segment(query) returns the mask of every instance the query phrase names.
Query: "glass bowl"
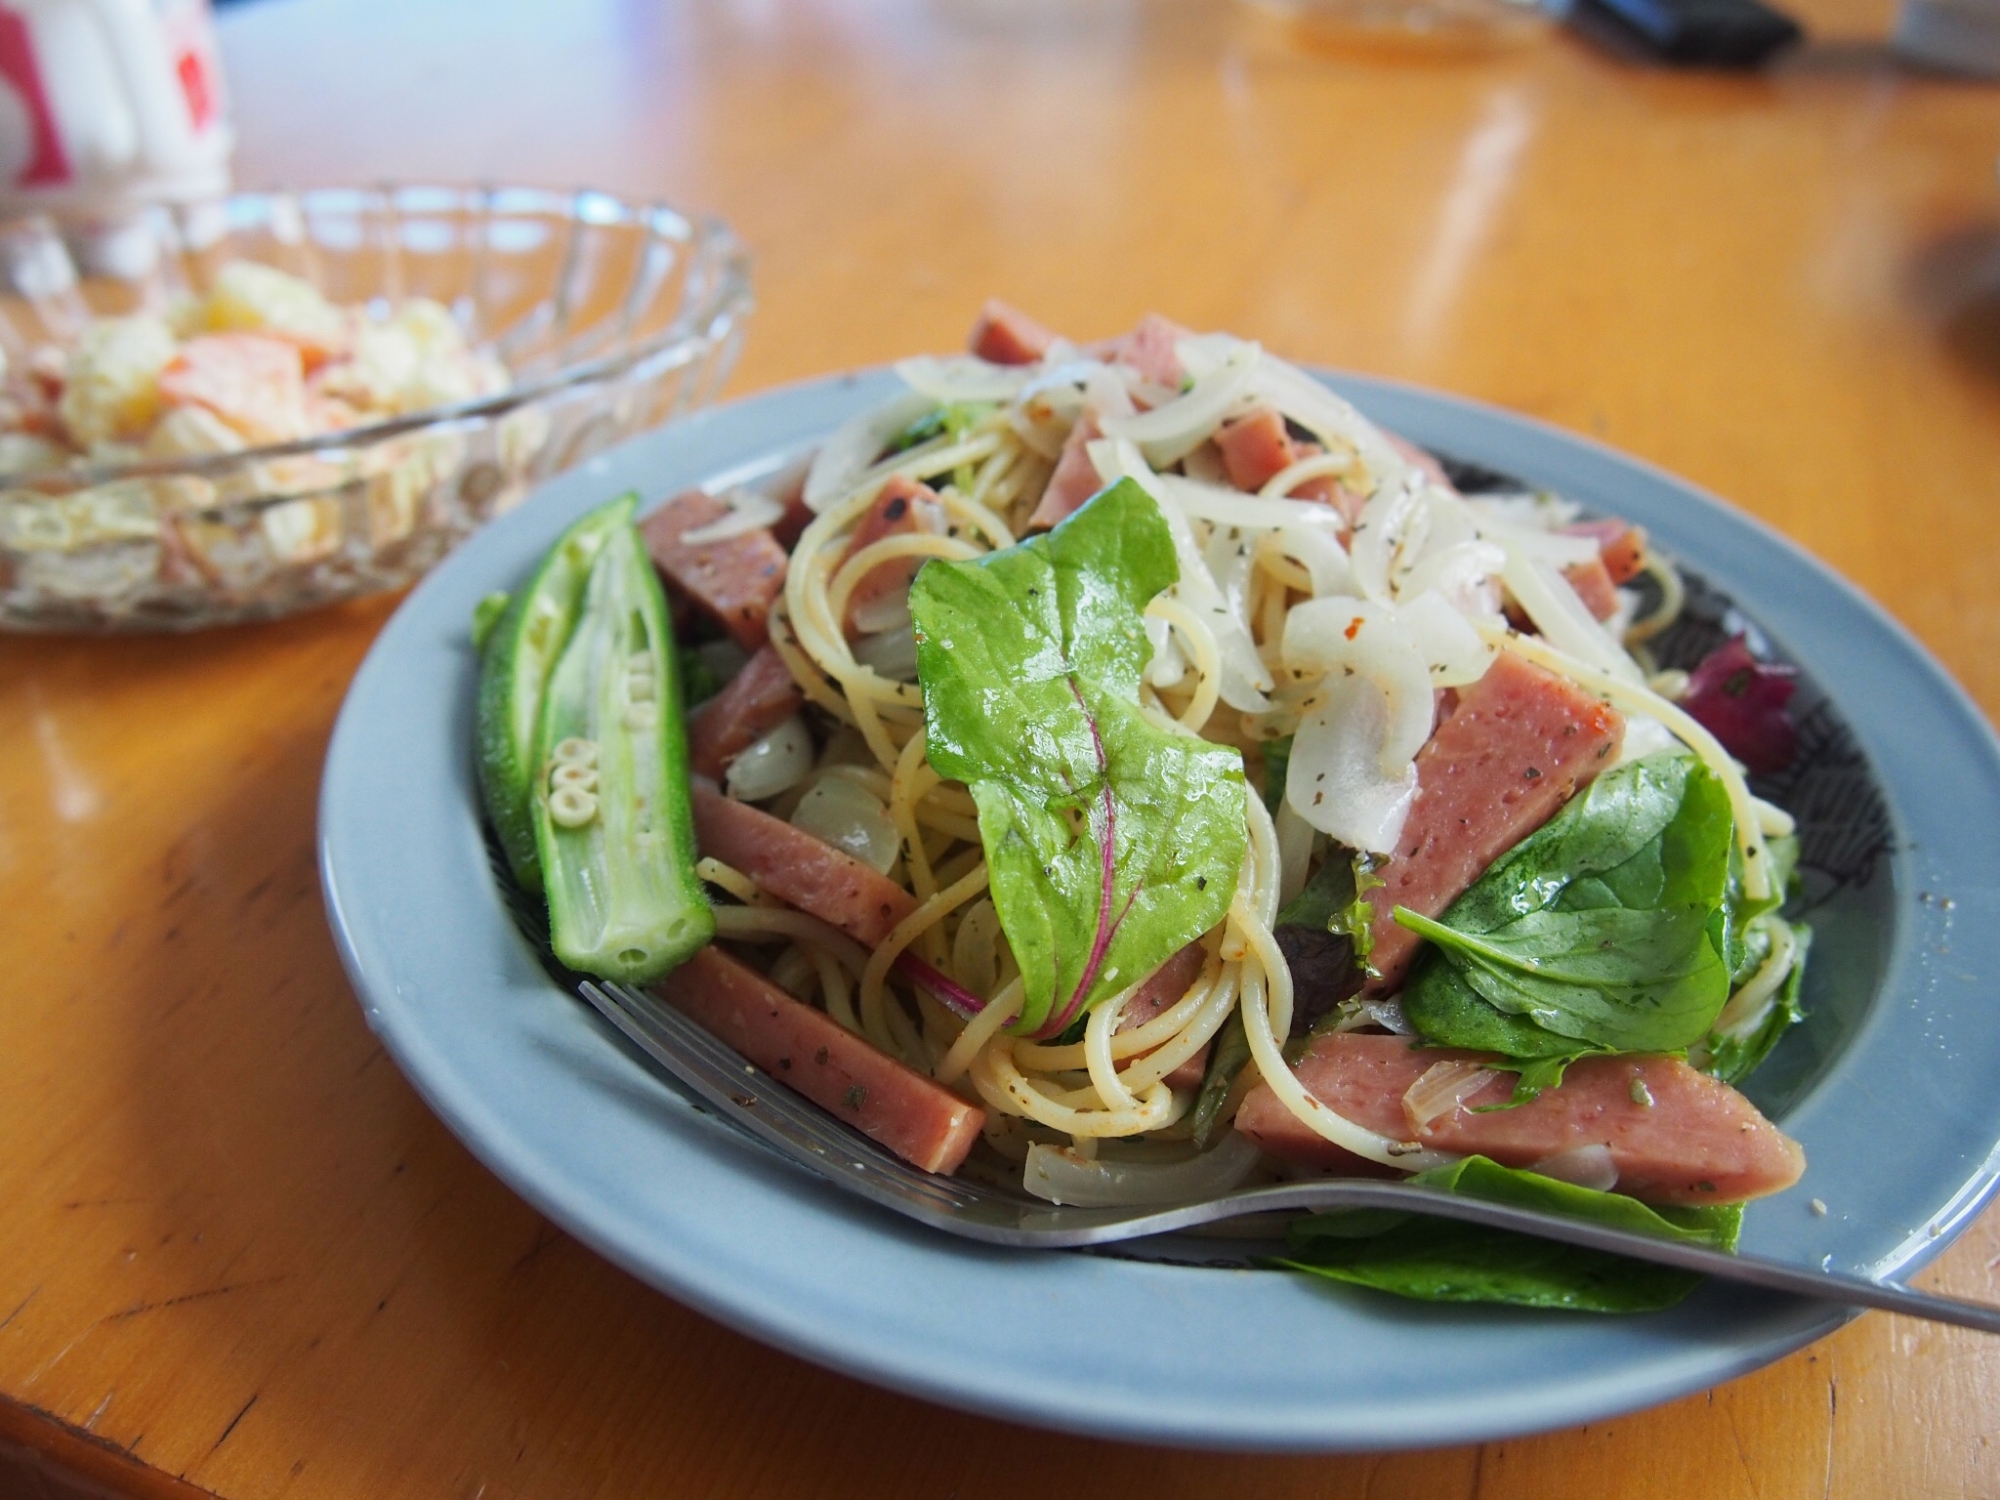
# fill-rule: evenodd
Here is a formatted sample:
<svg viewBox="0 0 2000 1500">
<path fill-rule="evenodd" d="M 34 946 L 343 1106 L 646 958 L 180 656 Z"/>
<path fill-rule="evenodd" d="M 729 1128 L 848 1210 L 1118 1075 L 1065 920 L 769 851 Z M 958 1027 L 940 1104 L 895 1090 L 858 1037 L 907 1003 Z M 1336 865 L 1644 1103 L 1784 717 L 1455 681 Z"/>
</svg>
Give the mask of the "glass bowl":
<svg viewBox="0 0 2000 1500">
<path fill-rule="evenodd" d="M 40 348 L 73 342 L 93 317 L 162 310 L 205 290 L 228 262 L 256 261 L 310 280 L 332 301 L 382 317 L 406 298 L 429 298 L 448 309 L 471 347 L 504 363 L 512 382 L 502 392 L 319 436 L 199 458 L 87 464 L 0 474 L 0 629 L 40 631 L 178 631 L 280 615 L 411 582 L 483 521 L 513 506 L 533 484 L 712 398 L 734 361 L 751 304 L 748 255 L 726 224 L 593 191 L 404 185 L 235 195 L 212 203 L 153 210 L 137 220 L 67 236 L 41 218 L 0 225 L 0 346 L 17 370 Z"/>
</svg>

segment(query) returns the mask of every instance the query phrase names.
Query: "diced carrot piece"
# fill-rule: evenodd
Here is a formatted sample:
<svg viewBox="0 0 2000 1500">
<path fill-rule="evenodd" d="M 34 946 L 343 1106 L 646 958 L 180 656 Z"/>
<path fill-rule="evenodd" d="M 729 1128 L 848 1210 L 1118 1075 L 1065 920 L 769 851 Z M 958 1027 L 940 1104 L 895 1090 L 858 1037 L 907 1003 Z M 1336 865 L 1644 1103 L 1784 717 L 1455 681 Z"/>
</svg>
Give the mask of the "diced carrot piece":
<svg viewBox="0 0 2000 1500">
<path fill-rule="evenodd" d="M 713 542 L 690 544 L 683 540 L 684 533 L 711 524 L 730 512 L 722 500 L 693 489 L 666 504 L 639 523 L 649 554 L 673 591 L 703 608 L 747 651 L 754 652 L 768 639 L 768 610 L 784 587 L 787 555 L 767 529 L 757 528 Z"/>
<path fill-rule="evenodd" d="M 915 900 L 903 888 L 841 850 L 761 810 L 724 796 L 713 783 L 698 777 L 693 782 L 693 807 L 697 841 L 701 852 L 743 872 L 769 893 L 825 921 L 871 949 L 880 944 L 892 929 L 915 909 Z"/>
<path fill-rule="evenodd" d="M 738 960 L 711 945 L 653 985 L 656 992 L 766 1072 L 926 1172 L 951 1174 L 960 1166 L 984 1127 L 984 1111 L 885 1054 L 820 1011 L 800 1002 Z"/>
</svg>

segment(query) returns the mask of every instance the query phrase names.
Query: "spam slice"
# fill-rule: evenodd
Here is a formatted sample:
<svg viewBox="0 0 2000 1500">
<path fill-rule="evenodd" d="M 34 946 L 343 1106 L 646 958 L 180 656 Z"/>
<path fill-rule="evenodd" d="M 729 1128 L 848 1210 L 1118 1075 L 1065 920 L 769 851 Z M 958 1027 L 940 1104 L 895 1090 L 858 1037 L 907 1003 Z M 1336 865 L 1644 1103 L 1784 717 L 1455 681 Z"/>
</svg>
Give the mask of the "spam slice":
<svg viewBox="0 0 2000 1500">
<path fill-rule="evenodd" d="M 1398 849 L 1381 872 L 1385 884 L 1366 893 L 1375 910 L 1371 961 L 1381 977 L 1368 985 L 1372 994 L 1398 989 L 1422 939 L 1394 922 L 1393 909 L 1401 903 L 1426 916 L 1436 916 L 1498 858 L 1547 821 L 1580 789 L 1614 761 L 1623 736 L 1623 719 L 1615 710 L 1567 681 L 1502 650 L 1479 682 L 1462 689 L 1456 707 L 1415 758 L 1418 788 Z"/>
<path fill-rule="evenodd" d="M 689 716 L 687 728 L 690 768 L 697 774 L 719 780 L 732 760 L 802 707 L 804 698 L 776 649 L 767 644 L 757 650 L 733 678 Z"/>
<path fill-rule="evenodd" d="M 695 489 L 681 495 L 641 521 L 640 529 L 650 556 L 672 589 L 705 609 L 746 652 L 754 652 L 768 640 L 768 610 L 784 586 L 787 555 L 768 529 L 756 528 L 710 542 L 689 543 L 685 534 L 708 526 L 730 514 L 730 507 L 716 497 Z"/>
<path fill-rule="evenodd" d="M 955 1172 L 978 1137 L 985 1112 L 883 1053 L 824 1014 L 800 1002 L 739 961 L 711 945 L 654 984 L 655 991 L 766 1072 L 926 1172 Z"/>
<path fill-rule="evenodd" d="M 1103 436 L 1096 411 L 1086 405 L 1066 438 L 1054 468 L 1028 524 L 1030 531 L 1051 528 L 1072 514 L 1104 486 L 1088 453 L 1087 445 Z"/>
<path fill-rule="evenodd" d="M 1447 1151 L 1483 1154 L 1506 1166 L 1528 1168 L 1553 1155 L 1591 1145 L 1606 1146 L 1619 1173 L 1616 1190 L 1650 1202 L 1685 1205 L 1731 1203 L 1769 1195 L 1793 1185 L 1804 1172 L 1804 1152 L 1734 1089 L 1670 1056 L 1584 1058 L 1570 1067 L 1561 1085 L 1518 1107 L 1478 1113 L 1477 1108 L 1505 1103 L 1513 1087 L 1512 1074 L 1500 1074 L 1450 1113 L 1431 1121 L 1419 1136 L 1423 1145 Z M 1438 1062 L 1483 1060 L 1479 1053 L 1417 1047 L 1402 1037 L 1348 1033 L 1319 1037 L 1294 1070 L 1308 1091 L 1345 1118 L 1393 1139 L 1407 1139 L 1411 1130 L 1401 1102 L 1411 1086 Z M 1235 1126 L 1273 1156 L 1297 1164 L 1352 1170 L 1360 1164 L 1293 1116 L 1264 1083 L 1244 1097 Z"/>
<path fill-rule="evenodd" d="M 1055 339 L 1054 334 L 1027 315 L 996 299 L 990 299 L 984 306 L 968 338 L 968 350 L 976 356 L 992 363 L 1007 365 L 1031 364 L 1045 357 Z"/>
<path fill-rule="evenodd" d="M 743 872 L 769 893 L 825 921 L 871 949 L 916 908 L 914 898 L 900 886 L 848 854 L 774 816 L 723 795 L 711 781 L 693 778 L 693 809 L 699 851 Z"/>
<path fill-rule="evenodd" d="M 856 525 L 842 559 L 843 565 L 870 545 L 897 536 L 944 529 L 939 495 L 930 487 L 899 474 L 892 476 Z M 846 627 L 850 630 L 872 631 L 890 628 L 905 613 L 903 605 L 911 582 L 926 559 L 916 556 L 885 561 L 873 567 L 857 581 L 848 597 Z"/>
</svg>

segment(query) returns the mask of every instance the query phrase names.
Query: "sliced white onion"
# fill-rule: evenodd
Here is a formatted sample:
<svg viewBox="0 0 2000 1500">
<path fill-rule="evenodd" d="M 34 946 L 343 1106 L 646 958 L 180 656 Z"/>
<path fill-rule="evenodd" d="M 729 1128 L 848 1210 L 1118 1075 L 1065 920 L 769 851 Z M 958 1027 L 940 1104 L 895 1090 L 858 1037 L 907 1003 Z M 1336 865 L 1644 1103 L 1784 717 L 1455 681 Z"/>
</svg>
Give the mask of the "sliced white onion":
<svg viewBox="0 0 2000 1500">
<path fill-rule="evenodd" d="M 1248 1137 L 1231 1130 L 1209 1151 L 1181 1162 L 1159 1163 L 1084 1157 L 1071 1148 L 1036 1143 L 1029 1148 L 1023 1179 L 1025 1191 L 1052 1203 L 1089 1207 L 1187 1202 L 1225 1192 L 1241 1184 L 1257 1165 L 1261 1153 Z"/>
<path fill-rule="evenodd" d="M 784 516 L 784 505 L 773 496 L 741 488 L 730 491 L 721 498 L 729 508 L 728 513 L 713 522 L 689 529 L 681 535 L 683 545 L 704 546 L 773 525 Z"/>
<path fill-rule="evenodd" d="M 1404 1115 L 1414 1137 L 1420 1137 L 1433 1120 L 1455 1113 L 1472 1097 L 1498 1076 L 1497 1071 L 1463 1060 L 1433 1063 L 1406 1091 L 1401 1100 Z"/>
<path fill-rule="evenodd" d="M 919 356 L 899 361 L 894 368 L 907 386 L 926 397 L 933 406 L 964 402 L 1004 402 L 1014 399 L 1030 379 L 1034 367 L 995 364 L 968 354 L 945 357 Z"/>
<path fill-rule="evenodd" d="M 1365 503 L 1350 540 L 1350 560 L 1364 597 L 1385 602 L 1393 600 L 1397 573 L 1407 547 L 1412 560 L 1423 539 L 1417 533 L 1428 530 L 1422 476 L 1410 469 L 1402 479 L 1379 486 Z"/>
<path fill-rule="evenodd" d="M 1393 853 L 1416 793 L 1415 766 L 1406 762 L 1397 775 L 1383 772 L 1383 751 L 1389 720 L 1389 704 L 1381 690 L 1362 676 L 1328 678 L 1321 707 L 1298 726 L 1288 769 L 1285 799 L 1308 823 L 1348 846 L 1379 854 Z"/>
<path fill-rule="evenodd" d="M 1394 776 L 1413 759 L 1431 735 L 1435 717 L 1435 701 L 1429 667 L 1393 606 L 1337 596 L 1304 602 L 1287 613 L 1283 641 L 1285 667 L 1306 677 L 1326 676 L 1329 684 L 1349 673 L 1376 686 L 1386 706 L 1379 769 L 1384 776 Z"/>
<path fill-rule="evenodd" d="M 1253 393 L 1308 430 L 1331 450 L 1351 449 L 1359 456 L 1375 487 L 1401 480 L 1413 468 L 1390 443 L 1382 431 L 1342 398 L 1303 371 L 1278 358 L 1266 355 L 1259 365 L 1252 382 Z"/>
<path fill-rule="evenodd" d="M 1246 621 L 1230 611 L 1218 584 L 1208 568 L 1186 516 L 1166 492 L 1136 446 L 1125 440 L 1100 439 L 1088 445 L 1086 452 L 1106 484 L 1125 476 L 1133 479 L 1155 499 L 1173 537 L 1180 577 L 1171 592 L 1206 624 L 1216 641 L 1221 664 L 1220 697 L 1230 706 L 1244 712 L 1261 713 L 1271 707 L 1266 695 L 1275 684 L 1257 652 Z"/>
<path fill-rule="evenodd" d="M 1406 1037 L 1414 1035 L 1414 1029 L 1402 1008 L 1398 997 L 1384 1000 L 1361 999 L 1335 1029 L 1339 1031 L 1351 1031 L 1367 1025 L 1374 1025 L 1393 1034 Z"/>
<path fill-rule="evenodd" d="M 814 753 L 810 736 L 802 719 L 794 714 L 740 753 L 728 766 L 724 782 L 730 795 L 742 801 L 756 802 L 773 797 L 799 783 L 812 769 Z"/>
<path fill-rule="evenodd" d="M 878 406 L 856 414 L 834 432 L 816 454 L 806 477 L 803 495 L 806 506 L 817 513 L 847 493 L 869 469 L 888 444 L 913 423 L 935 409 L 938 401 L 917 391 L 907 391 Z"/>
<path fill-rule="evenodd" d="M 1336 594 L 1356 594 L 1357 588 L 1348 552 L 1328 529 L 1312 525 L 1288 524 L 1278 530 L 1279 545 L 1282 553 L 1304 567 L 1311 579 L 1313 596 L 1320 597 Z"/>
<path fill-rule="evenodd" d="M 1479 528 L 1489 539 L 1560 568 L 1591 561 L 1600 555 L 1600 543 L 1595 538 L 1558 532 L 1536 525 L 1523 525 L 1487 514 L 1480 517 Z"/>
<path fill-rule="evenodd" d="M 900 853 L 900 837 L 882 802 L 864 787 L 845 775 L 823 775 L 802 797 L 790 820 L 792 825 L 849 854 L 882 874 L 894 865 Z"/>
<path fill-rule="evenodd" d="M 1437 688 L 1461 687 L 1482 679 L 1498 652 L 1482 638 L 1467 619 L 1439 592 L 1432 590 L 1407 598 L 1397 608 L 1396 617 L 1429 669 L 1431 684 Z"/>
<path fill-rule="evenodd" d="M 1552 646 L 1608 674 L 1641 684 L 1645 675 L 1621 645 L 1608 634 L 1555 566 L 1515 545 L 1511 539 L 1506 542 L 1507 560 L 1501 576 L 1507 588 L 1540 634 Z"/>
<path fill-rule="evenodd" d="M 1662 751 L 1678 748 L 1680 743 L 1661 721 L 1648 715 L 1627 712 L 1624 716 L 1625 728 L 1617 764 L 1622 765 Z"/>
<path fill-rule="evenodd" d="M 1163 490 L 1172 496 L 1186 515 L 1218 525 L 1246 529 L 1270 530 L 1293 526 L 1317 526 L 1337 531 L 1345 526 L 1345 518 L 1337 508 L 1323 503 L 1286 498 L 1264 499 L 1229 487 L 1179 475 L 1163 474 L 1156 476 Z"/>
<path fill-rule="evenodd" d="M 1227 412 L 1247 394 L 1263 352 L 1256 343 L 1240 341 L 1221 362 L 1196 379 L 1188 391 L 1144 413 L 1128 417 L 1106 415 L 1100 423 L 1107 436 L 1127 439 L 1136 444 L 1156 469 L 1174 463 L 1208 439 Z"/>
<path fill-rule="evenodd" d="M 1087 403 L 1103 413 L 1118 416 L 1131 415 L 1134 409 L 1128 384 L 1116 368 L 1094 360 L 1072 360 L 1052 365 L 1046 364 L 1020 388 L 1014 399 L 1020 408 L 1043 406 L 1055 411 L 1073 413 Z"/>
<path fill-rule="evenodd" d="M 1439 547 L 1434 537 L 1417 560 L 1399 579 L 1398 597 L 1406 599 L 1434 591 L 1462 616 L 1497 622 L 1500 612 L 1499 578 L 1505 566 L 1506 552 L 1495 543 L 1473 539 Z"/>
<path fill-rule="evenodd" d="M 1594 1143 L 1559 1152 L 1535 1162 L 1529 1169 L 1541 1175 L 1591 1190 L 1608 1192 L 1616 1188 L 1620 1174 L 1608 1145 Z"/>
<path fill-rule="evenodd" d="M 905 682 L 915 681 L 918 674 L 917 650 L 913 627 L 909 622 L 907 595 L 902 595 L 902 624 L 858 637 L 852 648 L 855 659 L 884 677 Z"/>
<path fill-rule="evenodd" d="M 907 588 L 882 594 L 851 607 L 851 618 L 855 629 L 865 635 L 885 634 L 906 627 L 910 620 Z M 858 646 L 856 652 L 857 661 L 861 658 Z"/>
<path fill-rule="evenodd" d="M 1464 498 L 1466 503 L 1484 516 L 1505 521 L 1514 525 L 1545 531 L 1558 529 L 1575 521 L 1582 511 L 1577 504 L 1546 492 L 1489 493 Z"/>
</svg>

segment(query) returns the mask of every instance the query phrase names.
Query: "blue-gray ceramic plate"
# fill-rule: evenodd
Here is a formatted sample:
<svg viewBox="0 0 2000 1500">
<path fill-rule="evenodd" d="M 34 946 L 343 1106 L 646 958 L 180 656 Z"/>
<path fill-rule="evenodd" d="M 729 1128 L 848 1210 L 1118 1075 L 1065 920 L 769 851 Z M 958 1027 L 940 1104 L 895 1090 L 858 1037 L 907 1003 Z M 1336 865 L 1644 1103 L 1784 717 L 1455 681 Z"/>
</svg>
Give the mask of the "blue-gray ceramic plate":
<svg viewBox="0 0 2000 1500">
<path fill-rule="evenodd" d="M 767 1343 L 863 1379 L 989 1415 L 1127 1439 L 1259 1449 L 1367 1449 L 1473 1441 L 1607 1418 L 1753 1370 L 1839 1326 L 1840 1311 L 1768 1295 L 1709 1287 L 1672 1312 L 1625 1319 L 1417 1304 L 1282 1273 L 1082 1254 L 1000 1252 L 925 1231 L 826 1189 L 698 1113 L 548 977 L 515 927 L 489 870 L 470 766 L 475 665 L 466 628 L 481 595 L 516 585 L 567 521 L 624 487 L 655 501 L 686 486 L 769 470 L 891 387 L 881 372 L 787 388 L 697 415 L 568 474 L 474 537 L 416 590 L 386 627 L 352 686 L 328 755 L 321 803 L 321 868 L 330 919 L 369 1023 L 439 1116 L 504 1180 L 568 1231 L 657 1288 Z M 1719 637 L 1737 600 L 1769 649 L 1803 668 L 1811 784 L 1791 789 L 1819 851 L 1809 1022 L 1787 1037 L 1752 1090 L 1808 1151 L 1804 1182 L 1749 1211 L 1744 1247 L 1799 1262 L 1903 1276 L 1933 1256 L 1985 1201 L 2000 1166 L 2000 1038 L 1990 992 L 2000 973 L 2000 748 L 1978 711 L 1902 628 L 1773 532 L 1677 480 L 1577 437 L 1459 400 L 1366 380 L 1332 380 L 1365 411 L 1422 443 L 1638 522 L 1702 578 L 1695 626 Z"/>
</svg>

